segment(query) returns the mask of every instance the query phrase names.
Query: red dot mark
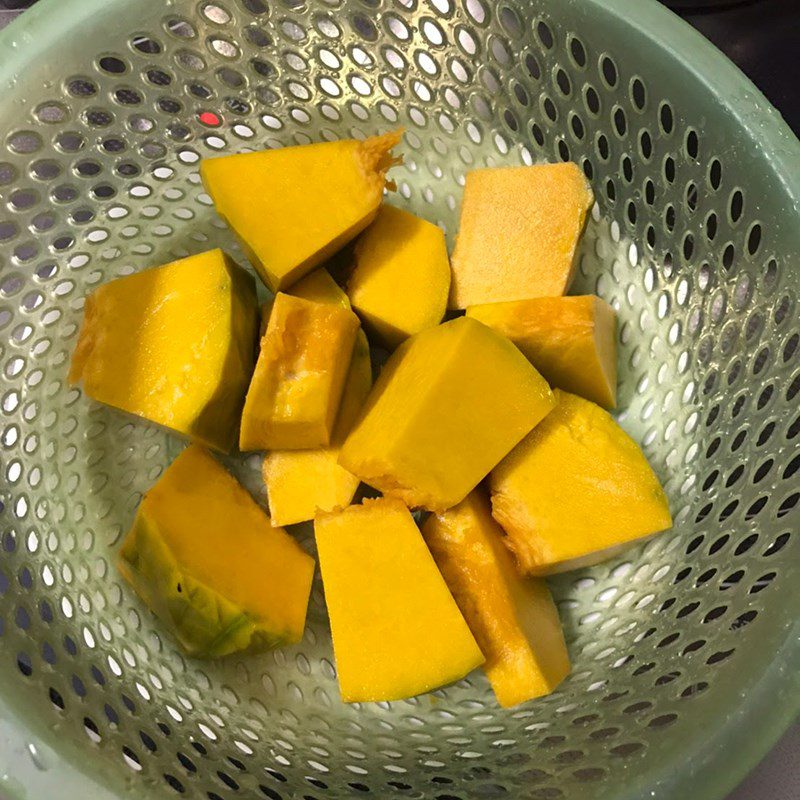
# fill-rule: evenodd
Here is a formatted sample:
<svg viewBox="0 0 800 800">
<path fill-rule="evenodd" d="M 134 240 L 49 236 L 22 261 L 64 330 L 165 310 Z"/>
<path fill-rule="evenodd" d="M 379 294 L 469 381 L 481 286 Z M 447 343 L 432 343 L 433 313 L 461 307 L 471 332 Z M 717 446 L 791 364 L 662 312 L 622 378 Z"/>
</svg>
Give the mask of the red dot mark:
<svg viewBox="0 0 800 800">
<path fill-rule="evenodd" d="M 210 127 L 218 127 L 221 123 L 221 118 L 213 112 L 209 111 L 203 111 L 198 116 L 199 121 L 203 124 Z"/>
</svg>

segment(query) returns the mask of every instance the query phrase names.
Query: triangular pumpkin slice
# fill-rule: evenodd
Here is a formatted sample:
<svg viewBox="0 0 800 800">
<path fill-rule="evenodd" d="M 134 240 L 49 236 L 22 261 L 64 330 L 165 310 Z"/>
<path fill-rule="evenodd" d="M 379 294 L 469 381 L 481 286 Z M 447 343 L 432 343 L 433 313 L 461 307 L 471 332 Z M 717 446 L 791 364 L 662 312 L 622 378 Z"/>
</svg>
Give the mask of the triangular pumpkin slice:
<svg viewBox="0 0 800 800">
<path fill-rule="evenodd" d="M 446 309 L 451 274 L 444 234 L 437 225 L 400 209 L 384 204 L 372 224 L 359 238 L 354 249 L 354 266 L 347 284 L 347 292 L 353 307 L 371 331 L 375 332 L 386 347 L 393 349 L 410 336 L 441 321 Z"/>
<path fill-rule="evenodd" d="M 633 541 L 670 527 L 672 523 L 666 496 L 657 478 L 637 444 L 622 430 L 608 413 L 596 405 L 575 395 L 556 390 L 557 407 L 491 472 L 492 514 L 507 533 L 506 542 L 515 554 L 520 568 L 530 574 L 550 574 L 592 565 L 608 558 Z"/>
<path fill-rule="evenodd" d="M 339 461 L 346 469 L 386 495 L 400 498 L 410 507 L 422 507 L 439 513 L 459 503 L 553 407 L 554 401 L 549 386 L 510 341 L 476 320 L 462 317 L 419 332 L 402 343 L 383 368 L 365 404 L 364 411 L 342 447 Z"/>
<path fill-rule="evenodd" d="M 483 662 L 483 656 L 445 583 L 409 511 L 398 499 L 380 498 L 336 512 L 316 516 L 315 534 L 332 634 L 341 695 L 345 702 L 397 700 L 426 692 L 459 679 Z"/>
<path fill-rule="evenodd" d="M 84 318 L 69 373 L 70 383 L 82 382 L 84 392 L 93 399 L 167 427 L 218 450 L 229 453 L 236 441 L 242 408 L 253 368 L 257 323 L 255 280 L 218 248 L 113 280 L 97 288 L 86 298 Z"/>
<path fill-rule="evenodd" d="M 311 272 L 291 287 L 287 292 L 293 296 L 320 303 L 328 303 L 341 306 L 347 309 L 351 308 L 350 300 L 345 292 L 336 282 L 326 268 L 320 268 Z"/>
<path fill-rule="evenodd" d="M 517 569 L 512 555 L 503 543 L 503 532 L 491 515 L 488 499 L 480 486 L 459 504 L 439 515 L 430 515 L 423 527 L 423 535 L 445 579 L 486 658 L 484 669 L 500 705 L 507 707 L 551 693 L 568 674 L 570 665 L 558 614 L 545 579 L 523 577 Z"/>
<path fill-rule="evenodd" d="M 141 501 L 133 526 L 122 544 L 117 563 L 122 574 L 149 607 L 173 633 L 188 654 L 198 657 L 214 658 L 241 650 L 258 650 L 296 642 L 302 638 L 315 563 L 284 530 L 270 526 L 270 520 L 243 487 L 203 448 L 192 444 L 177 457 Z"/>
<path fill-rule="evenodd" d="M 219 213 L 239 237 L 250 260 L 272 292 L 283 290 L 331 256 L 366 227 L 375 217 L 382 199 L 387 169 L 399 160 L 391 156 L 390 151 L 400 140 L 401 132 L 397 131 L 364 140 L 343 140 L 226 156 L 202 161 L 200 170 L 203 181 Z"/>
</svg>

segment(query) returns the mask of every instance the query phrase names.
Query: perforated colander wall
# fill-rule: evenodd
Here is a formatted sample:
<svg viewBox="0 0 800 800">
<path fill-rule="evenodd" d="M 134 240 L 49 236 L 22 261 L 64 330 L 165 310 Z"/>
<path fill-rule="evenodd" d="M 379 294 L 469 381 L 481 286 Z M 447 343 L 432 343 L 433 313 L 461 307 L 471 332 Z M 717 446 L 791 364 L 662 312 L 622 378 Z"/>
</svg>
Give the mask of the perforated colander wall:
<svg viewBox="0 0 800 800">
<path fill-rule="evenodd" d="M 783 719 L 797 701 L 790 636 L 798 611 L 798 472 L 800 465 L 797 179 L 779 170 L 798 151 L 759 99 L 718 57 L 690 38 L 698 60 L 687 59 L 668 15 L 648 7 L 631 23 L 621 3 L 454 0 L 256 0 L 107 2 L 85 15 L 79 3 L 49 2 L 63 29 L 19 30 L 9 48 L 48 49 L 26 63 L 16 51 L 0 95 L 0 316 L 2 528 L 0 571 L 0 681 L 4 703 L 23 715 L 14 740 L 66 795 L 55 764 L 37 758 L 37 741 L 119 791 L 139 797 L 266 798 L 557 798 L 665 796 L 676 787 L 718 795 L 768 743 L 745 745 L 748 724 L 764 738 L 773 729 L 758 716 Z M 93 404 L 64 381 L 86 293 L 105 280 L 217 245 L 244 256 L 212 209 L 196 170 L 201 157 L 376 132 L 405 125 L 405 166 L 397 171 L 398 202 L 444 226 L 452 242 L 465 172 L 476 166 L 576 160 L 591 180 L 598 199 L 582 249 L 577 290 L 596 291 L 618 309 L 622 423 L 642 444 L 670 493 L 676 528 L 602 566 L 554 582 L 574 662 L 573 674 L 555 695 L 514 710 L 499 710 L 481 674 L 432 695 L 397 703 L 343 706 L 338 697 L 321 585 L 316 580 L 303 644 L 266 655 L 206 664 L 184 659 L 116 574 L 112 557 L 141 497 L 183 445 L 165 432 Z M 230 464 L 262 501 L 257 457 Z M 651 14 L 675 49 L 658 48 L 638 28 Z M 295 534 L 313 552 L 309 528 Z"/>
</svg>

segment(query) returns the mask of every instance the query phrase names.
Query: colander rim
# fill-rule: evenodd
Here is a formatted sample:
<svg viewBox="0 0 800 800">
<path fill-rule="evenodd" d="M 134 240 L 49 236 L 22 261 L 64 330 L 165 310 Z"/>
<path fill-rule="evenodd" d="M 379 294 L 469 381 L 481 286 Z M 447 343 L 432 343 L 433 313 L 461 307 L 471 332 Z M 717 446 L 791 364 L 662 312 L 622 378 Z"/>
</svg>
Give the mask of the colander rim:
<svg viewBox="0 0 800 800">
<path fill-rule="evenodd" d="M 667 50 L 709 90 L 715 93 L 771 164 L 795 208 L 800 207 L 800 142 L 780 114 L 735 64 L 687 22 L 655 0 L 641 0 L 633 5 L 627 0 L 563 0 L 570 5 L 580 4 L 589 13 L 593 8 L 650 41 L 654 47 Z M 699 767 L 691 774 L 691 792 L 695 800 L 719 800 L 739 784 L 800 715 L 800 592 L 796 592 L 797 622 L 788 629 L 783 644 L 747 699 L 722 721 L 712 735 L 706 735 Z M 0 84 L 13 74 L 20 74 L 33 62 L 36 53 L 45 52 L 70 30 L 77 28 L 94 16 L 112 11 L 107 0 L 41 0 L 0 32 L 0 52 L 11 53 L 0 68 Z M 637 800 L 650 785 L 671 785 L 679 798 L 685 788 L 672 763 L 646 773 L 647 787 L 640 781 L 633 782 L 617 800 Z M 117 796 L 112 790 L 101 788 L 81 766 L 53 751 L 51 759 L 54 774 L 63 769 L 72 776 L 81 775 L 92 785 L 98 800 L 111 800 Z M 0 692 L 0 721 L 5 720 L 10 731 L 25 736 L 28 728 L 19 710 L 7 702 L 4 692 Z M 10 800 L 24 800 L 26 786 L 4 781 L 2 788 Z M 775 694 L 783 698 L 776 711 L 769 715 L 759 713 L 761 708 L 774 705 Z M 1 761 L 4 777 L 15 777 Z M 0 740 L 8 731 L 0 724 Z"/>
</svg>

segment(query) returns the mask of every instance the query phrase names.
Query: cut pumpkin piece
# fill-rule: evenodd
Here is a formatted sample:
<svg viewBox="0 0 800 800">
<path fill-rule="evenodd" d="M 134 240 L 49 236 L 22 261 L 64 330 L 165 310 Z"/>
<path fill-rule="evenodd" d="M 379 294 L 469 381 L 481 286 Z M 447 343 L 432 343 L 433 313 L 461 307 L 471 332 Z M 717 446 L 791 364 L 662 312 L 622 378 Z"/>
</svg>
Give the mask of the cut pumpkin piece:
<svg viewBox="0 0 800 800">
<path fill-rule="evenodd" d="M 350 310 L 350 302 L 345 292 L 333 279 L 325 269 L 319 269 L 310 273 L 292 286 L 286 293 L 287 294 L 314 302 L 335 304 Z M 274 300 L 274 297 L 262 303 L 261 308 L 260 337 L 263 337 L 267 327 Z"/>
<path fill-rule="evenodd" d="M 430 515 L 423 527 L 423 535 L 445 580 L 486 658 L 484 669 L 500 705 L 507 707 L 551 693 L 569 672 L 569 661 L 559 617 L 546 582 L 542 579 L 521 577 L 509 549 L 503 543 L 503 531 L 492 517 L 488 499 L 478 488 L 458 505 L 439 515 Z"/>
<path fill-rule="evenodd" d="M 397 131 L 361 141 L 350 140 L 295 146 L 203 160 L 200 167 L 201 176 L 218 212 L 228 223 L 240 239 L 247 255 L 268 287 L 274 292 L 284 289 L 323 262 L 364 229 L 373 219 L 381 203 L 387 170 L 401 159 L 391 156 L 391 150 L 400 140 L 401 132 Z"/>
<path fill-rule="evenodd" d="M 281 293 L 275 297 L 253 377 L 248 391 L 241 422 L 240 447 L 241 451 L 273 449 L 303 449 L 329 445 L 359 325 L 357 317 L 350 311 L 332 304 L 317 303 Z"/>
<path fill-rule="evenodd" d="M 616 401 L 616 315 L 612 308 L 600 298 L 593 296 L 543 298 L 472 306 L 467 309 L 467 315 L 482 322 L 511 340 L 551 385 L 576 394 L 607 408 L 614 408 Z"/>
<path fill-rule="evenodd" d="M 361 410 L 372 385 L 372 370 L 368 343 L 365 334 L 359 329 L 343 392 L 330 447 L 306 450 L 276 450 L 266 454 L 263 463 L 263 478 L 266 486 L 271 519 L 274 525 L 287 525 L 312 520 L 318 511 L 329 511 L 347 506 L 352 500 L 361 481 L 337 463 L 340 448 Z"/>
<path fill-rule="evenodd" d="M 335 281 L 326 269 L 320 268 L 310 273 L 292 286 L 287 292 L 293 296 L 320 303 L 329 303 L 342 306 L 347 309 L 351 307 L 349 298 L 345 292 Z"/>
<path fill-rule="evenodd" d="M 382 498 L 315 518 L 315 533 L 326 600 L 330 620 L 336 665 L 342 699 L 346 702 L 389 701 L 410 697 L 458 680 L 484 661 L 482 654 L 434 562 L 409 511 L 397 500 Z"/>
<path fill-rule="evenodd" d="M 480 169 L 467 173 L 461 208 L 460 224 L 452 260 L 451 308 L 462 309 L 472 305 L 564 295 L 574 274 L 578 243 L 593 201 L 592 191 L 580 168 L 574 162 L 528 166 Z"/>
<path fill-rule="evenodd" d="M 231 475 L 201 447 L 192 444 L 178 456 L 142 500 L 132 528 L 124 540 L 118 559 L 119 570 L 148 606 L 173 633 L 184 650 L 192 656 L 212 658 L 243 650 L 260 650 L 299 641 L 302 637 L 315 563 L 284 530 L 272 527 L 266 515 Z"/>
<path fill-rule="evenodd" d="M 86 300 L 84 318 L 68 377 L 71 383 L 82 382 L 84 392 L 95 400 L 163 425 L 225 453 L 235 446 L 243 402 L 255 360 L 258 315 L 254 279 L 236 265 L 220 250 L 213 250 L 123 277 L 98 287 Z"/>
<path fill-rule="evenodd" d="M 366 402 L 365 410 L 340 451 L 340 464 L 382 493 L 402 499 L 409 507 L 420 507 L 439 512 L 459 503 L 484 477 L 551 409 L 555 403 L 548 385 L 511 342 L 474 319 L 463 317 L 420 332 L 403 343 L 387 362 Z"/>
<path fill-rule="evenodd" d="M 338 464 L 338 448 L 331 447 L 306 450 L 282 450 L 266 453 L 263 464 L 263 479 L 266 487 L 271 520 L 275 526 L 290 525 L 312 520 L 317 513 L 345 507 L 350 504 L 360 483 L 359 479 Z"/>
<path fill-rule="evenodd" d="M 521 570 L 531 574 L 549 574 L 593 565 L 611 556 L 632 542 L 670 527 L 672 523 L 665 493 L 639 447 L 617 424 L 609 414 L 598 406 L 575 395 L 556 390 L 557 407 L 492 471 L 490 478 L 492 513 L 507 534 L 505 541 L 514 553 Z"/>
<path fill-rule="evenodd" d="M 353 308 L 388 348 L 393 349 L 408 337 L 440 322 L 446 310 L 450 283 L 450 268 L 443 231 L 438 226 L 400 209 L 384 204 L 373 222 L 356 242 L 354 253 L 354 267 L 347 284 L 347 292 Z"/>
</svg>

